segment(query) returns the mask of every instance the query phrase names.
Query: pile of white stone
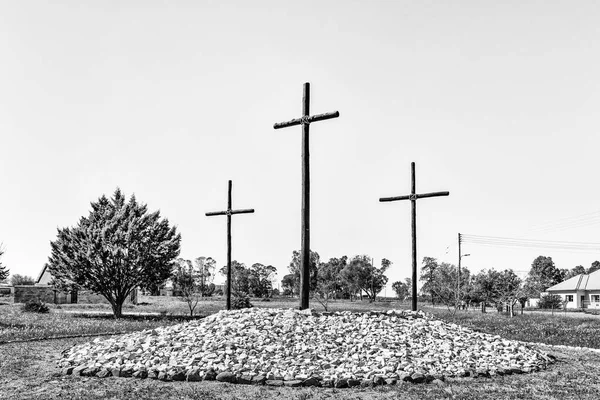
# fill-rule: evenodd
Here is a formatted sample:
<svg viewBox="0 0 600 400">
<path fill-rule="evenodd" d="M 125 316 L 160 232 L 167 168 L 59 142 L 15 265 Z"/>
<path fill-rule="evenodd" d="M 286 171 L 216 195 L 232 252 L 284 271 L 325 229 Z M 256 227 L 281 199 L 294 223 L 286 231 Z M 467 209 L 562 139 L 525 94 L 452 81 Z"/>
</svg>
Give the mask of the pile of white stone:
<svg viewBox="0 0 600 400">
<path fill-rule="evenodd" d="M 401 381 L 441 383 L 447 377 L 488 376 L 531 372 L 546 368 L 555 359 L 534 346 L 475 331 L 438 320 L 424 313 L 399 310 L 360 313 L 346 312 L 322 313 L 293 310 L 252 308 L 243 310 L 223 311 L 200 320 L 103 339 L 76 346 L 65 352 L 59 364 L 65 374 L 102 377 L 113 376 L 193 381 L 216 380 L 235 383 L 301 386 L 351 387 L 361 385 L 394 384 Z"/>
</svg>

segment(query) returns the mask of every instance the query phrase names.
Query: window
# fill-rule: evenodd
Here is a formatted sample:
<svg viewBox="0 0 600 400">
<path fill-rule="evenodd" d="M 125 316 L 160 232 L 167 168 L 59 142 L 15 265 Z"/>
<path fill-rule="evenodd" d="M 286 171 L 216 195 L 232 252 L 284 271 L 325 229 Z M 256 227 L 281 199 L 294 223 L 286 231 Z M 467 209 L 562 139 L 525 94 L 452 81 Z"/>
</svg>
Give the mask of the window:
<svg viewBox="0 0 600 400">
<path fill-rule="evenodd" d="M 565 300 L 568 302 L 573 302 L 573 295 L 565 295 Z"/>
<path fill-rule="evenodd" d="M 600 302 L 600 295 L 591 295 L 592 302 Z"/>
</svg>

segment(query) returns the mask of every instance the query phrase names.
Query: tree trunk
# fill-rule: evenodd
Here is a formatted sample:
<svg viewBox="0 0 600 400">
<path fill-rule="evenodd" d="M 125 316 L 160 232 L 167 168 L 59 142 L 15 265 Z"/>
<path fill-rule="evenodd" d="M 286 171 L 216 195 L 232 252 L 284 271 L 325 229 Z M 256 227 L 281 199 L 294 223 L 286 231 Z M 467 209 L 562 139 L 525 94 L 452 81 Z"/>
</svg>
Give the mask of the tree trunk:
<svg viewBox="0 0 600 400">
<path fill-rule="evenodd" d="M 111 306 L 113 311 L 114 317 L 117 319 L 122 317 L 122 309 L 123 301 L 120 301 L 116 300 L 111 302 Z"/>
<path fill-rule="evenodd" d="M 485 300 L 483 303 L 482 301 L 481 307 L 481 311 L 482 313 L 486 313 Z"/>
</svg>

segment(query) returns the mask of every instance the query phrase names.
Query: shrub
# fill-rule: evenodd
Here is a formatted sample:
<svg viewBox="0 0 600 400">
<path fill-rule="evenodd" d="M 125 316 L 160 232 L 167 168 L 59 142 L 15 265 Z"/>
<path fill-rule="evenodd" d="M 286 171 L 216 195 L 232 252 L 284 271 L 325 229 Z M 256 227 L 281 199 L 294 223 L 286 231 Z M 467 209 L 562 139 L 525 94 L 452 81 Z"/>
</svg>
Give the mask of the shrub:
<svg viewBox="0 0 600 400">
<path fill-rule="evenodd" d="M 541 296 L 541 297 L 538 303 L 538 308 L 547 309 L 562 309 L 563 307 L 563 302 L 561 296 L 552 294 L 548 294 L 548 295 Z"/>
<path fill-rule="evenodd" d="M 27 312 L 43 313 L 47 313 L 49 312 L 49 308 L 48 307 L 45 303 L 38 299 L 33 299 L 35 300 L 30 300 L 25 303 L 22 307 L 22 311 Z"/>
<path fill-rule="evenodd" d="M 235 293 L 232 298 L 231 301 L 231 308 L 234 309 L 238 309 L 249 308 L 253 307 L 247 294 L 241 293 Z"/>
</svg>

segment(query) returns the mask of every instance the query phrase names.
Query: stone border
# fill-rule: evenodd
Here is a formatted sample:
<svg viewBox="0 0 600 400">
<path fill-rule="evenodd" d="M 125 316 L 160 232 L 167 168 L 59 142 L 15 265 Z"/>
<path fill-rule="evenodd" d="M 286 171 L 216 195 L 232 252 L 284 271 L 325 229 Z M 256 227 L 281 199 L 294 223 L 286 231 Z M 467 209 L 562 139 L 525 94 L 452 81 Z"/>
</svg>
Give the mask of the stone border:
<svg viewBox="0 0 600 400">
<path fill-rule="evenodd" d="M 194 367 L 189 370 L 179 367 L 173 368 L 167 371 L 159 371 L 155 368 L 134 370 L 133 366 L 109 369 L 91 366 L 83 365 L 78 367 L 71 366 L 62 368 L 61 373 L 67 375 L 104 378 L 111 377 L 117 377 L 145 379 L 152 379 L 164 381 L 216 381 L 237 384 L 243 384 L 296 387 L 315 387 L 338 388 L 367 387 L 386 385 L 394 385 L 404 382 L 417 384 L 430 383 L 444 386 L 447 377 L 442 374 L 436 374 L 432 375 L 415 372 L 411 374 L 393 374 L 389 376 L 377 374 L 370 378 L 359 379 L 355 378 L 341 378 L 333 380 L 326 380 L 321 377 L 313 376 L 302 379 L 290 377 L 272 377 L 268 379 L 266 375 L 255 375 L 225 371 L 218 374 L 213 368 L 203 373 L 198 367 Z M 494 370 L 466 370 L 463 375 L 449 378 L 461 378 L 465 377 L 478 378 L 488 378 L 499 376 L 537 372 L 554 363 L 556 358 L 549 354 L 543 367 L 522 368 L 501 368 Z"/>
</svg>

